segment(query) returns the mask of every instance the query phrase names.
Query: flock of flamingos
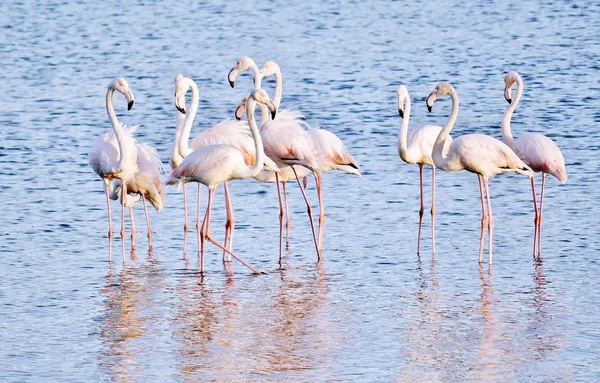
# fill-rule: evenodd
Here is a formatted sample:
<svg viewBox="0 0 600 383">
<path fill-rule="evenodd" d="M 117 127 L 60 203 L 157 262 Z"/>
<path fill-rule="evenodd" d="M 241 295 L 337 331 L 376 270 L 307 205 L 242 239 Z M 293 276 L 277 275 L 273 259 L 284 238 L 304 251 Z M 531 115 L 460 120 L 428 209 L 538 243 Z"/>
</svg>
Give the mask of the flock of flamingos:
<svg viewBox="0 0 600 383">
<path fill-rule="evenodd" d="M 327 130 L 310 128 L 299 111 L 279 110 L 282 93 L 282 78 L 279 66 L 270 60 L 261 69 L 248 56 L 238 60 L 227 76 L 232 88 L 238 74 L 251 69 L 254 76 L 254 89 L 237 107 L 234 120 L 226 119 L 203 131 L 190 141 L 190 133 L 199 102 L 199 91 L 194 81 L 179 74 L 175 80 L 175 105 L 178 111 L 170 164 L 173 170 L 166 180 L 167 185 L 183 186 L 185 218 L 184 231 L 188 230 L 186 183 L 198 182 L 198 201 L 196 229 L 200 258 L 200 271 L 204 274 L 204 246 L 206 240 L 223 250 L 223 261 L 230 261 L 233 256 L 255 273 L 260 272 L 233 252 L 232 245 L 235 222 L 228 184 L 229 180 L 254 177 L 257 181 L 275 183 L 278 191 L 280 212 L 279 257 L 281 262 L 284 220 L 289 241 L 289 213 L 287 201 L 286 182 L 296 180 L 306 203 L 317 257 L 320 258 L 323 244 L 325 213 L 322 196 L 321 179 L 323 172 L 335 169 L 360 175 L 360 166 L 337 136 Z M 530 177 L 534 204 L 534 258 L 540 256 L 542 211 L 546 174 L 551 174 L 564 184 L 567 180 L 564 158 L 558 146 L 546 136 L 536 133 L 521 134 L 516 140 L 512 137 L 510 121 L 523 93 L 523 82 L 519 74 L 513 71 L 506 74 L 504 97 L 509 104 L 501 124 L 503 142 L 483 134 L 467 134 L 453 138 L 449 135 L 457 118 L 459 107 L 458 96 L 452 84 L 440 82 L 425 100 L 429 112 L 437 99 L 449 96 L 452 101 L 451 113 L 444 127 L 428 125 L 408 133 L 411 102 L 407 87 L 401 84 L 397 90 L 398 111 L 402 120 L 398 143 L 399 155 L 404 162 L 418 165 L 420 173 L 420 205 L 417 253 L 419 253 L 423 212 L 423 166 L 432 166 L 432 241 L 435 254 L 435 170 L 454 171 L 466 170 L 478 175 L 482 212 L 479 259 L 482 263 L 485 228 L 489 233 L 489 261 L 491 265 L 494 221 L 488 183 L 490 178 L 505 172 L 514 172 Z M 124 244 L 125 207 L 130 209 L 133 243 L 135 235 L 132 206 L 142 199 L 148 228 L 148 241 L 152 245 L 152 232 L 146 200 L 160 212 L 165 202 L 161 181 L 163 170 L 159 155 L 151 146 L 137 142 L 133 137 L 136 127 L 126 127 L 117 120 L 112 101 L 115 90 L 125 96 L 130 110 L 134 102 L 134 96 L 125 79 L 117 78 L 110 84 L 106 96 L 106 107 L 113 130 L 106 132 L 97 138 L 89 155 L 89 164 L 104 182 L 109 220 L 109 241 L 113 236 L 110 200 L 121 198 L 121 239 Z M 210 233 L 211 208 L 215 190 L 222 182 L 224 186 L 227 218 L 223 243 L 217 242 Z M 311 207 L 305 192 L 306 177 L 313 172 L 320 206 L 318 234 L 314 226 Z M 276 87 L 273 100 L 261 88 L 262 78 L 275 75 Z M 200 220 L 200 183 L 208 187 L 208 202 L 202 225 Z M 538 206 L 534 178 L 534 172 L 541 172 L 541 192 Z M 191 89 L 191 104 L 186 106 L 185 95 Z M 255 112 L 256 105 L 260 111 L 260 124 L 256 123 Z M 516 83 L 517 89 L 514 100 L 511 91 Z M 245 111 L 248 121 L 240 121 Z"/>
</svg>

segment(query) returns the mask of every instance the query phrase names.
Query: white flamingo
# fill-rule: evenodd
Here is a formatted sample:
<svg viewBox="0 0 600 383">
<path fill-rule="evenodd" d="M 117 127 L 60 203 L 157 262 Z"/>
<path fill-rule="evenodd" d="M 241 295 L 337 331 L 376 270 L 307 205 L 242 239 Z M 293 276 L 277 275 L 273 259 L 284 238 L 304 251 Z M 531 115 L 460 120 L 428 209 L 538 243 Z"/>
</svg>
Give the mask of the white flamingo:
<svg viewBox="0 0 600 383">
<path fill-rule="evenodd" d="M 199 98 L 199 92 L 196 84 L 192 79 L 178 75 L 176 79 L 176 103 L 181 106 L 178 116 L 178 124 L 176 128 L 171 160 L 171 165 L 174 170 L 182 161 L 188 155 L 194 150 L 204 146 L 219 144 L 226 144 L 236 146 L 243 154 L 247 165 L 253 164 L 256 158 L 253 140 L 247 123 L 234 120 L 224 120 L 213 126 L 200 132 L 190 143 L 189 139 L 192 125 L 198 108 Z M 231 251 L 235 221 L 229 190 L 228 183 L 224 183 L 227 218 L 224 245 Z M 183 124 L 179 124 L 180 119 L 179 115 L 185 110 L 185 94 L 190 88 L 192 93 L 190 107 L 185 117 Z M 263 166 L 267 169 L 277 170 L 277 167 L 273 161 L 265 157 Z M 184 183 L 184 202 L 185 222 L 184 229 L 187 233 L 187 208 L 186 187 Z M 200 186 L 198 186 L 198 202 L 200 197 Z M 199 206 L 198 204 L 197 216 L 199 217 Z"/>
<path fill-rule="evenodd" d="M 177 168 L 173 170 L 166 184 L 180 184 L 190 182 L 196 182 L 201 183 L 208 187 L 209 191 L 207 208 L 201 234 L 199 219 L 196 226 L 201 258 L 201 272 L 204 273 L 204 239 L 208 240 L 228 253 L 248 267 L 255 273 L 261 273 L 213 239 L 210 233 L 210 224 L 212 200 L 216 186 L 229 180 L 253 177 L 263 168 L 265 154 L 260 134 L 257 129 L 254 117 L 254 110 L 256 102 L 266 105 L 274 116 L 276 112 L 276 108 L 265 92 L 259 89 L 252 92 L 248 100 L 247 109 L 249 126 L 255 146 L 256 160 L 252 166 L 246 165 L 245 155 L 237 146 L 222 144 L 203 146 L 190 153 Z M 180 98 L 176 98 L 176 105 L 183 113 L 184 109 L 179 103 Z"/>
<path fill-rule="evenodd" d="M 360 176 L 360 165 L 351 155 L 342 141 L 335 134 L 320 128 L 312 128 L 305 122 L 300 119 L 304 117 L 299 112 L 282 110 L 278 115 L 278 119 L 283 118 L 297 121 L 308 128 L 308 135 L 313 142 L 315 152 L 319 166 L 314 170 L 314 174 L 320 209 L 319 220 L 318 247 L 321 253 L 322 249 L 325 221 L 326 217 L 322 193 L 322 174 L 330 170 L 339 170 Z M 276 80 L 276 86 L 274 100 L 276 107 L 279 108 L 280 103 L 282 96 L 282 75 L 279 65 L 273 61 L 267 61 L 261 69 L 260 74 L 263 79 L 268 76 L 274 75 Z"/>
<path fill-rule="evenodd" d="M 432 236 L 432 252 L 435 256 L 435 165 L 433 161 L 432 154 L 433 149 L 436 139 L 443 128 L 439 126 L 428 125 L 412 131 L 409 138 L 408 130 L 411 108 L 411 100 L 406 86 L 400 85 L 397 90 L 397 105 L 400 116 L 403 119 L 399 133 L 398 142 L 399 155 L 403 161 L 409 164 L 418 164 L 419 168 L 420 182 L 420 203 L 417 254 L 420 254 L 421 231 L 424 212 L 423 173 L 423 168 L 426 164 L 432 167 L 432 199 L 431 214 Z M 449 135 L 444 145 L 443 154 L 446 155 L 452 139 Z"/>
<path fill-rule="evenodd" d="M 546 173 L 548 173 L 554 176 L 557 180 L 563 184 L 567 182 L 567 175 L 564 158 L 558 146 L 549 138 L 543 134 L 535 133 L 524 133 L 520 135 L 517 140 L 514 141 L 511 130 L 511 118 L 521 98 L 523 91 L 523 82 L 521 77 L 516 71 L 511 71 L 504 77 L 505 85 L 505 90 L 504 94 L 506 101 L 510 104 L 505 113 L 501 125 L 503 142 L 511 148 L 533 171 L 542 173 L 541 190 L 539 209 L 537 207 L 534 177 L 531 177 L 531 183 L 533 198 L 535 216 L 534 221 L 534 236 L 533 253 L 534 259 L 536 254 L 536 237 L 537 239 L 537 252 L 538 258 L 541 254 L 541 230 L 543 198 L 544 194 Z M 513 101 L 511 97 L 511 89 L 517 83 L 517 92 Z"/>
<path fill-rule="evenodd" d="M 312 171 L 317 170 L 319 165 L 314 152 L 315 148 L 303 125 L 303 121 L 299 119 L 301 113 L 282 111 L 284 117 L 279 117 L 269 120 L 264 108 L 261 111 L 261 119 L 260 132 L 265 148 L 265 154 L 273 160 L 280 169 L 286 166 L 290 166 L 297 181 L 306 204 L 318 260 L 321 256 L 312 218 L 312 209 L 300 181 L 300 177 L 296 169 L 298 165 L 303 166 Z M 229 73 L 228 78 L 230 85 L 234 87 L 235 79 L 239 73 L 250 69 L 254 75 L 255 89 L 261 89 L 262 75 L 254 61 L 247 56 L 239 59 Z M 279 258 L 281 264 L 282 250 L 283 216 L 283 207 L 279 185 L 279 175 L 275 173 L 280 209 L 280 235 Z M 275 98 L 282 98 L 276 94 Z"/>
<path fill-rule="evenodd" d="M 489 191 L 488 180 L 501 173 L 508 172 L 514 172 L 531 177 L 534 173 L 507 145 L 492 137 L 480 134 L 468 134 L 455 137 L 448 149 L 447 155 L 443 154 L 445 142 L 457 119 L 459 107 L 458 97 L 455 90 L 451 84 L 443 82 L 437 85 L 435 89 L 426 99 L 427 108 L 430 112 L 436 99 L 449 95 L 452 100 L 452 111 L 444 127 L 436 139 L 432 155 L 436 167 L 446 171 L 455 171 L 466 170 L 478 175 L 482 207 L 482 223 L 480 241 L 479 262 L 482 262 L 484 231 L 487 225 L 489 232 L 489 263 L 492 264 L 492 249 L 494 221 Z M 489 214 L 486 213 L 486 204 L 484 196 L 484 183 Z"/>
<path fill-rule="evenodd" d="M 112 181 L 117 178 L 120 182 L 115 187 L 113 192 L 120 190 L 121 194 L 122 214 L 122 225 L 120 233 L 122 241 L 124 241 L 124 208 L 129 206 L 132 219 L 132 240 L 135 239 L 135 230 L 131 206 L 140 198 L 128 196 L 129 192 L 140 194 L 143 200 L 148 226 L 148 236 L 150 247 L 152 240 L 152 232 L 145 202 L 148 198 L 156 209 L 160 210 L 164 203 L 164 197 L 160 183 L 160 160 L 154 149 L 145 144 L 138 144 L 132 136 L 135 128 L 127 128 L 121 125 L 116 116 L 112 100 L 115 90 L 125 96 L 128 102 L 128 111 L 133 107 L 134 97 L 126 80 L 122 78 L 117 78 L 110 83 L 106 96 L 106 105 L 108 116 L 113 128 L 113 132 L 107 131 L 97 138 L 88 156 L 88 162 L 93 169 L 104 181 L 109 219 L 109 239 L 112 239 L 112 220 L 109 201 L 110 195 L 109 188 Z"/>
</svg>

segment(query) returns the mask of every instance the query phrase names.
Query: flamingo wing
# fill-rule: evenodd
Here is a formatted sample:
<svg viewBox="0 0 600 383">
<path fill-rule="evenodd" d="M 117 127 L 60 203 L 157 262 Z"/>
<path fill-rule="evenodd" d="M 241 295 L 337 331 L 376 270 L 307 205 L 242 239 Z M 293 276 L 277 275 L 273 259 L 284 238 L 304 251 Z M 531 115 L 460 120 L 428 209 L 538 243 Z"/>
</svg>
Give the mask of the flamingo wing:
<svg viewBox="0 0 600 383">
<path fill-rule="evenodd" d="M 313 128 L 308 131 L 308 135 L 312 140 L 319 158 L 320 165 L 320 170 L 325 171 L 331 169 L 337 169 L 360 175 L 360 165 L 349 152 L 343 142 L 333 133 L 323 129 Z"/>
<path fill-rule="evenodd" d="M 529 166 L 536 172 L 545 172 L 553 175 L 563 184 L 567 182 L 567 176 L 564 157 L 555 142 L 546 136 L 538 133 L 523 133 L 515 142 L 515 153 Z"/>
</svg>

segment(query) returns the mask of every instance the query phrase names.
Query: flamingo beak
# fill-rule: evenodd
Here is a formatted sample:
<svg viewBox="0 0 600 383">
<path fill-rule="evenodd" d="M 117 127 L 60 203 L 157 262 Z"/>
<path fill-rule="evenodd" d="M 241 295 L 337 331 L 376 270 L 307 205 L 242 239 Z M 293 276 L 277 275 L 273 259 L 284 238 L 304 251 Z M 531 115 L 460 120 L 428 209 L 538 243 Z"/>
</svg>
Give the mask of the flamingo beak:
<svg viewBox="0 0 600 383">
<path fill-rule="evenodd" d="M 426 99 L 426 103 L 428 111 L 429 113 L 430 111 L 431 113 L 433 104 L 437 97 L 435 92 L 433 92 L 429 94 L 429 95 Z"/>
<path fill-rule="evenodd" d="M 185 109 L 185 105 L 180 105 L 181 97 L 178 97 L 177 92 L 175 95 L 175 105 L 178 111 L 184 114 L 186 113 Z"/>
<path fill-rule="evenodd" d="M 132 109 L 134 102 L 133 98 L 132 100 L 128 102 L 128 111 Z"/>
<path fill-rule="evenodd" d="M 398 108 L 398 111 L 401 118 L 404 118 L 404 111 L 400 108 Z"/>
<path fill-rule="evenodd" d="M 275 119 L 277 111 L 277 109 L 274 104 L 271 100 L 267 101 L 266 104 L 267 106 L 271 112 L 271 116 L 273 120 Z"/>
<path fill-rule="evenodd" d="M 512 103 L 511 93 L 511 89 L 509 87 L 505 87 L 504 96 L 505 100 L 510 104 Z"/>
<path fill-rule="evenodd" d="M 235 82 L 235 78 L 237 77 L 238 73 L 238 71 L 236 67 L 233 67 L 228 74 L 228 80 L 231 87 L 232 88 L 234 88 Z"/>
</svg>

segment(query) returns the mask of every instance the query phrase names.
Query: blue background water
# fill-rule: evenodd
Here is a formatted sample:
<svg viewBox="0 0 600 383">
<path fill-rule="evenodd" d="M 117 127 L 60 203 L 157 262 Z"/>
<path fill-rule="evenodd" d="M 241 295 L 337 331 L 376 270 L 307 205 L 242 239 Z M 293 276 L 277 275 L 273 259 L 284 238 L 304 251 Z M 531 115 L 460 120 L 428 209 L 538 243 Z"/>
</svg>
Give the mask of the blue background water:
<svg viewBox="0 0 600 383">
<path fill-rule="evenodd" d="M 182 2 L 39 2 L 30 0 L 2 2 L 0 17 L 0 188 L 3 201 L 0 235 L 0 381 L 31 381 L 361 381 L 599 381 L 598 252 L 600 248 L 598 213 L 600 58 L 600 6 L 589 2 L 343 2 L 306 1 L 296 5 L 281 1 L 260 3 Z M 209 248 L 206 278 L 199 277 L 194 235 L 187 240 L 188 254 L 183 257 L 182 192 L 167 188 L 167 209 L 152 215 L 155 232 L 154 252 L 148 254 L 141 208 L 137 206 L 138 244 L 136 253 L 114 241 L 112 262 L 108 263 L 107 223 L 102 183 L 87 165 L 87 155 L 94 138 L 110 127 L 103 104 L 106 87 L 115 76 L 126 76 L 137 100 L 134 109 L 126 113 L 123 100 L 116 101 L 117 114 L 126 124 L 140 124 L 136 139 L 154 145 L 167 165 L 174 128 L 173 77 L 181 72 L 198 82 L 202 100 L 192 134 L 229 116 L 252 85 L 248 74 L 239 78 L 235 90 L 228 87 L 226 72 L 243 54 L 253 57 L 259 65 L 269 59 L 277 60 L 284 74 L 284 107 L 302 111 L 311 125 L 326 128 L 341 137 L 362 166 L 362 178 L 334 172 L 324 176 L 324 193 L 328 217 L 323 262 L 316 264 L 310 231 L 297 187 L 289 186 L 292 214 L 291 246 L 281 270 L 277 263 L 277 203 L 274 185 L 247 180 L 231 183 L 237 222 L 235 249 L 267 274 L 255 278 L 236 262 L 227 273 L 215 248 Z M 494 268 L 478 265 L 480 205 L 475 175 L 467 173 L 438 174 L 437 256 L 430 256 L 429 216 L 425 220 L 422 257 L 415 256 L 418 209 L 418 167 L 403 164 L 397 154 L 396 86 L 406 83 L 413 98 L 411 127 L 443 123 L 450 109 L 449 101 L 440 101 L 433 113 L 427 114 L 423 99 L 440 80 L 453 82 L 462 105 L 453 135 L 477 132 L 500 138 L 499 122 L 507 105 L 502 97 L 504 73 L 517 69 L 525 80 L 525 93 L 513 120 L 513 133 L 543 132 L 556 141 L 565 155 L 570 182 L 564 187 L 549 178 L 545 206 L 542 263 L 531 262 L 532 206 L 528 179 L 506 174 L 490 182 L 496 220 Z M 220 239 L 224 220 L 222 194 L 218 191 L 212 228 Z M 312 179 L 307 190 L 315 208 L 316 196 Z"/>
</svg>

